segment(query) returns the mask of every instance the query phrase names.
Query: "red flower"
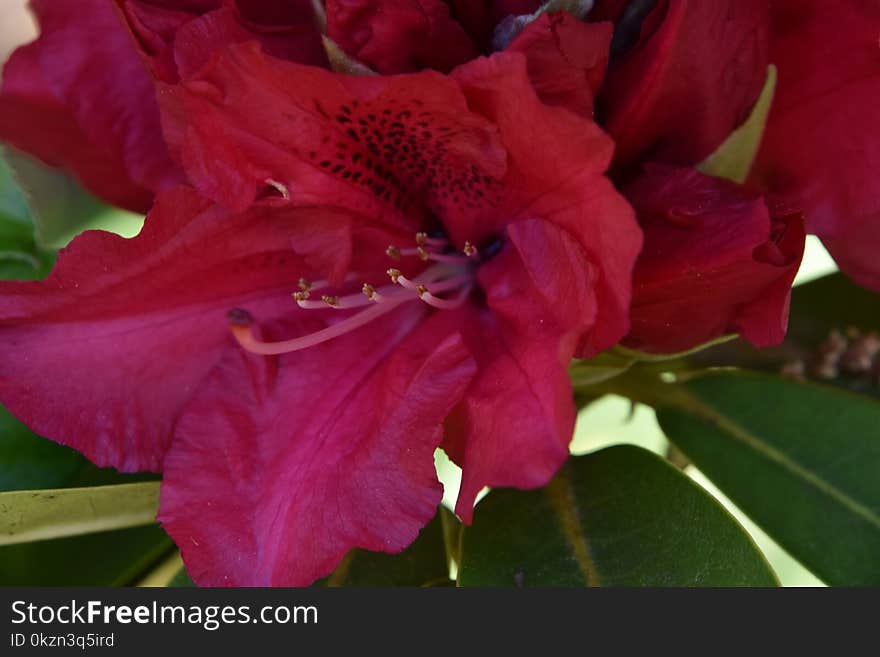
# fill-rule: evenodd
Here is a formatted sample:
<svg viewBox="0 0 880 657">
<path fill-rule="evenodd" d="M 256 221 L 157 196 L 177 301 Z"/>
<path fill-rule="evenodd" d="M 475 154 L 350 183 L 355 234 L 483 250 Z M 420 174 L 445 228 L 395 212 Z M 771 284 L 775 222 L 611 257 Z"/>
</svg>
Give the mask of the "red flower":
<svg viewBox="0 0 880 657">
<path fill-rule="evenodd" d="M 493 30 L 507 16 L 533 13 L 544 3 L 539 0 L 470 0 L 466 2 L 435 0 L 326 0 L 327 33 L 349 56 L 384 74 L 410 72 L 430 68 L 445 72 L 469 61 L 482 52 L 490 53 Z"/>
<path fill-rule="evenodd" d="M 566 368 L 579 341 L 590 354 L 612 345 L 626 332 L 631 272 L 642 239 L 628 207 L 603 176 L 613 145 L 590 120 L 541 104 L 528 82 L 524 57 L 513 53 L 475 61 L 448 78 L 433 72 L 394 77 L 349 77 L 275 60 L 247 44 L 233 47 L 191 79 L 163 90 L 177 150 L 196 185 L 221 206 L 184 187 L 161 195 L 140 236 L 129 241 L 104 233 L 88 233 L 75 240 L 46 282 L 0 285 L 0 399 L 40 433 L 75 447 L 100 464 L 164 471 L 160 519 L 181 548 L 190 574 L 201 584 L 305 584 L 326 573 L 353 547 L 395 552 L 406 546 L 433 514 L 441 495 L 431 456 L 440 442 L 464 469 L 457 513 L 469 522 L 475 496 L 483 486 L 542 486 L 565 459 L 576 413 Z"/>
<path fill-rule="evenodd" d="M 880 95 L 880 6 L 869 0 L 847 0 L 843 2 L 823 2 L 819 0 L 780 0 L 772 3 L 773 60 L 779 69 L 779 83 L 761 151 L 751 181 L 779 198 L 781 203 L 805 212 L 808 230 L 819 235 L 843 271 L 863 285 L 880 291 L 880 177 L 880 122 L 877 117 Z"/>
<path fill-rule="evenodd" d="M 699 173 L 694 169 L 647 165 L 644 174 L 622 190 L 635 209 L 645 233 L 645 245 L 635 270 L 630 332 L 624 341 L 628 346 L 648 352 L 676 353 L 733 332 L 759 347 L 779 343 L 784 338 L 788 321 L 790 288 L 800 264 L 804 241 L 803 223 L 799 215 L 772 217 L 763 199 L 746 193 L 737 185 Z"/>
<path fill-rule="evenodd" d="M 40 38 L 15 52 L 5 67 L 0 102 L 0 137 L 16 147 L 33 154 L 48 163 L 70 170 L 87 188 L 110 203 L 138 211 L 149 209 L 154 193 L 182 181 L 180 169 L 170 158 L 163 139 L 153 80 L 154 73 L 168 80 L 181 69 L 188 72 L 204 62 L 214 46 L 256 38 L 272 53 L 308 63 L 322 62 L 323 53 L 308 0 L 296 3 L 271 0 L 236 4 L 233 0 L 82 0 L 78 1 L 31 0 L 41 28 Z M 174 57 L 167 44 L 176 45 Z"/>
<path fill-rule="evenodd" d="M 567 30 L 554 29 L 549 40 L 547 26 L 559 18 L 547 17 L 529 26 L 511 46 L 523 51 L 530 60 L 530 73 L 537 88 L 565 80 L 554 102 L 586 115 L 592 106 L 573 93 L 579 86 L 589 99 L 598 89 L 597 112 L 617 145 L 611 177 L 633 205 L 645 233 L 645 246 L 634 275 L 632 329 L 624 343 L 651 352 L 673 352 L 687 349 L 732 331 L 761 346 L 782 340 L 787 322 L 789 291 L 803 251 L 803 231 L 798 213 L 782 211 L 771 220 L 764 200 L 729 183 L 699 174 L 695 167 L 710 154 L 747 118 L 767 76 L 770 22 L 764 1 L 698 2 L 694 0 L 662 0 L 658 2 L 599 2 L 590 17 L 617 21 L 610 49 L 611 61 L 603 83 L 604 61 L 590 68 L 590 54 L 571 55 L 602 39 L 588 30 L 608 29 L 606 23 L 588 25 L 571 20 Z M 545 59 L 552 63 L 542 67 L 537 62 Z M 543 43 L 538 49 L 529 42 Z"/>
</svg>

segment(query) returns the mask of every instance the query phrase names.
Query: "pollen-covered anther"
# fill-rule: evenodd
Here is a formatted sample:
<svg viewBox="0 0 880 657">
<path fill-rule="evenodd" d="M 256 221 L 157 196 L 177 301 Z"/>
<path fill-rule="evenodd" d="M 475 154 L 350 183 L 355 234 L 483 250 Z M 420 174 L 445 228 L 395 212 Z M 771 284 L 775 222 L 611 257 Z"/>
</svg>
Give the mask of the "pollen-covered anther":
<svg viewBox="0 0 880 657">
<path fill-rule="evenodd" d="M 362 289 L 362 293 L 371 301 L 378 301 L 378 294 L 376 291 L 375 287 L 368 283 L 364 283 Z"/>
<path fill-rule="evenodd" d="M 423 232 L 416 233 L 415 240 L 418 247 L 424 247 L 427 243 L 428 237 L 427 233 Z"/>
<path fill-rule="evenodd" d="M 394 284 L 398 283 L 401 276 L 402 276 L 402 272 L 399 269 L 391 268 L 386 272 L 389 277 Z"/>
<path fill-rule="evenodd" d="M 463 250 L 464 254 L 469 257 L 473 257 L 477 255 L 478 251 L 476 247 L 469 241 L 466 241 Z"/>
<path fill-rule="evenodd" d="M 425 261 L 429 260 L 432 254 L 423 246 L 419 246 L 417 249 L 417 253 L 421 260 Z"/>
<path fill-rule="evenodd" d="M 310 296 L 310 292 L 307 290 L 302 290 L 297 292 L 293 293 L 293 298 L 298 302 L 302 302 L 308 300 Z"/>
<path fill-rule="evenodd" d="M 340 300 L 338 296 L 322 295 L 321 300 L 327 305 L 334 308 L 338 308 L 340 305 Z"/>
<path fill-rule="evenodd" d="M 298 282 L 298 286 L 301 291 L 307 292 L 313 288 L 310 282 L 304 278 L 300 278 Z"/>
<path fill-rule="evenodd" d="M 430 294 L 428 288 L 424 285 L 418 285 L 416 289 L 417 295 L 418 293 L 419 298 L 423 298 L 426 294 Z"/>
<path fill-rule="evenodd" d="M 401 256 L 401 251 L 397 246 L 393 245 L 389 245 L 386 250 L 386 255 L 391 258 L 395 260 L 400 260 Z"/>
</svg>

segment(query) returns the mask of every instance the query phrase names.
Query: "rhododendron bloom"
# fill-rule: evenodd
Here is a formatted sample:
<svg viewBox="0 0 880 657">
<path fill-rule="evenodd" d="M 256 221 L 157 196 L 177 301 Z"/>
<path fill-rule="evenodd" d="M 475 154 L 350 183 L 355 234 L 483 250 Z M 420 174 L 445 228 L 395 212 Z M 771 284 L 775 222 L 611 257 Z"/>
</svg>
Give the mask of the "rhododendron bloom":
<svg viewBox="0 0 880 657">
<path fill-rule="evenodd" d="M 590 120 L 540 102 L 529 83 L 524 56 L 511 53 L 474 61 L 448 77 L 432 72 L 392 77 L 352 77 L 281 61 L 246 43 L 230 48 L 189 79 L 162 90 L 173 150 L 199 191 L 181 187 L 161 195 L 140 236 L 128 241 L 105 233 L 86 233 L 72 243 L 47 281 L 0 285 L 0 399 L 37 432 L 77 448 L 102 465 L 163 471 L 160 520 L 181 549 L 189 574 L 200 584 L 237 585 L 306 584 L 329 572 L 352 547 L 399 552 L 434 514 L 442 492 L 434 471 L 433 452 L 441 444 L 464 470 L 457 512 L 467 522 L 482 486 L 536 487 L 545 484 L 566 458 L 576 413 L 567 368 L 576 347 L 591 354 L 615 344 L 627 332 L 630 280 L 642 237 L 628 205 L 603 175 L 612 157 L 612 143 Z"/>
<path fill-rule="evenodd" d="M 199 67 L 217 47 L 256 38 L 272 54 L 305 63 L 321 64 L 325 58 L 309 0 L 264 0 L 257 2 L 221 0 L 32 0 L 31 4 L 41 31 L 36 41 L 17 50 L 5 66 L 0 101 L 0 137 L 16 147 L 73 173 L 85 187 L 110 203 L 138 211 L 147 211 L 155 193 L 183 181 L 180 169 L 169 156 L 162 132 L 154 85 L 155 76 L 167 81 Z"/>
<path fill-rule="evenodd" d="M 510 46 L 527 54 L 534 85 L 540 90 L 548 83 L 569 80 L 552 101 L 587 116 L 593 108 L 577 96 L 577 79 L 589 98 L 597 91 L 597 114 L 617 145 L 610 176 L 635 208 L 645 232 L 645 245 L 634 275 L 632 333 L 623 340 L 629 346 L 651 352 L 677 352 L 734 332 L 759 346 L 780 342 L 786 331 L 790 288 L 803 251 L 802 219 L 795 210 L 771 208 L 757 194 L 699 173 L 696 168 L 748 117 L 766 79 L 769 56 L 769 16 L 765 2 L 699 2 L 688 0 L 666 0 L 654 3 L 598 2 L 591 19 L 616 21 L 607 70 L 585 44 L 601 43 L 600 31 L 607 23 L 585 24 L 569 19 L 565 29 L 555 28 L 548 39 L 553 16 L 528 26 Z M 536 60 L 552 61 L 552 65 L 531 64 Z"/>
</svg>

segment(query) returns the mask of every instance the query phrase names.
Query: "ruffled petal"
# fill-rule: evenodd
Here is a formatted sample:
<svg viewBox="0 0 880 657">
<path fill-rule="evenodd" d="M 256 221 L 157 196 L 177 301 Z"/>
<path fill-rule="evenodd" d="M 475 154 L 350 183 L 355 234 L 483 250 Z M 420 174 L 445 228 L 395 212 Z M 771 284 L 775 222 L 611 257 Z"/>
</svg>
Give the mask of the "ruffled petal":
<svg viewBox="0 0 880 657">
<path fill-rule="evenodd" d="M 443 493 L 434 469 L 433 453 L 442 439 L 442 420 L 461 397 L 475 369 L 459 337 L 421 325 L 426 309 L 418 304 L 408 304 L 374 324 L 323 345 L 275 359 L 232 352 L 210 378 L 179 423 L 165 469 L 159 519 L 180 548 L 189 573 L 199 585 L 231 586 L 306 585 L 331 571 L 351 548 L 398 553 L 407 546 L 434 514 Z"/>
<path fill-rule="evenodd" d="M 611 23 L 584 23 L 567 12 L 543 13 L 537 20 L 531 22 L 511 43 L 506 50 L 524 53 L 528 60 L 528 71 L 529 77 L 540 99 L 548 105 L 558 105 L 588 117 L 593 117 L 593 101 L 604 80 L 609 58 L 609 51 L 613 30 Z"/>
<path fill-rule="evenodd" d="M 60 3 L 53 0 L 35 0 L 32 5 L 40 24 L 41 34 L 35 45 L 44 81 L 60 103 L 64 104 L 94 150 L 123 165 L 116 178 L 124 176 L 154 193 L 180 181 L 180 171 L 171 160 L 163 140 L 153 82 L 146 69 L 121 13 L 115 5 L 104 0 L 85 0 L 75 3 Z M 56 159 L 66 165 L 64 152 Z M 112 188 L 114 178 L 103 183 Z M 131 209 L 145 210 L 142 206 Z"/>
<path fill-rule="evenodd" d="M 326 7 L 328 36 L 350 56 L 382 74 L 413 72 L 428 68 L 445 72 L 479 55 L 477 49 L 465 31 L 450 15 L 449 6 L 439 0 L 327 0 Z"/>
<path fill-rule="evenodd" d="M 800 264 L 804 246 L 803 222 L 799 215 L 771 218 L 763 198 L 747 195 L 737 185 L 703 175 L 696 170 L 655 165 L 648 167 L 644 175 L 623 190 L 637 211 L 645 233 L 645 246 L 637 264 L 634 277 L 631 331 L 624 341 L 628 346 L 649 352 L 672 353 L 685 350 L 729 333 L 737 333 L 760 348 L 783 340 L 787 325 L 791 285 Z"/>
<path fill-rule="evenodd" d="M 161 195 L 141 234 L 131 240 L 100 231 L 85 232 L 61 253 L 51 276 L 43 282 L 0 282 L 0 400 L 35 432 L 77 449 L 99 465 L 111 465 L 123 470 L 159 470 L 178 414 L 225 349 L 236 346 L 225 321 L 227 310 L 252 300 L 261 314 L 274 315 L 295 307 L 289 295 L 299 277 L 308 272 L 290 246 L 296 220 L 265 207 L 243 215 L 230 215 L 184 187 Z"/>
<path fill-rule="evenodd" d="M 456 83 L 434 72 L 392 77 L 354 77 L 293 64 L 267 57 L 248 44 L 233 47 L 198 76 L 184 84 L 167 88 L 163 95 L 168 116 L 167 133 L 194 183 L 209 196 L 238 210 L 249 206 L 268 179 L 280 182 L 289 190 L 290 201 L 303 205 L 335 205 L 401 228 L 424 225 L 447 204 L 473 205 L 481 188 L 504 173 L 506 162 L 493 125 L 468 109 Z"/>
</svg>

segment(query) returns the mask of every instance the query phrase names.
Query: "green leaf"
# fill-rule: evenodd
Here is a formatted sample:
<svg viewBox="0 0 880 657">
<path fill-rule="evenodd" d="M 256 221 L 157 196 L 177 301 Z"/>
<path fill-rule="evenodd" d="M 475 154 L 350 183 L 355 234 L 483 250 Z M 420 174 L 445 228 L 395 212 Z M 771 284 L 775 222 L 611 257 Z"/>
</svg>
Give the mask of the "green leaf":
<svg viewBox="0 0 880 657">
<path fill-rule="evenodd" d="M 699 165 L 698 169 L 707 175 L 727 179 L 739 184 L 746 181 L 760 146 L 775 93 L 777 77 L 777 68 L 771 64 L 768 68 L 766 81 L 761 93 L 748 119 L 727 138 L 715 152 Z"/>
<path fill-rule="evenodd" d="M 571 461 L 543 491 L 494 490 L 477 506 L 473 526 L 464 530 L 459 585 L 472 586 L 776 586 L 776 578 L 750 538 L 722 506 L 681 472 L 647 450 L 622 444 Z"/>
<path fill-rule="evenodd" d="M 24 197 L 12 178 L 12 174 L 5 162 L 0 158 L 0 279 L 9 280 L 30 280 L 42 278 L 47 275 L 54 261 L 54 254 L 38 247 L 35 241 L 34 229 Z"/>
<path fill-rule="evenodd" d="M 167 586 L 175 588 L 195 587 L 194 583 L 187 573 L 185 568 L 180 568 L 173 578 L 168 582 Z"/>
<path fill-rule="evenodd" d="M 831 388 L 801 384 L 767 375 L 738 372 L 722 372 L 701 376 L 676 387 L 678 396 L 669 407 L 658 409 L 658 419 L 668 438 L 735 503 L 783 547 L 829 585 L 880 585 L 880 405 L 869 398 Z"/>
<path fill-rule="evenodd" d="M 8 410 L 0 406 L 0 491 L 8 491 L 55 488 L 94 486 L 157 480 L 158 476 L 150 473 L 132 474 L 121 474 L 110 468 L 98 468 L 72 449 L 37 436 L 10 414 Z"/>
<path fill-rule="evenodd" d="M 447 559 L 441 515 L 439 513 L 420 533 L 418 537 L 409 548 L 397 555 L 357 550 L 350 552 L 339 566 L 330 576 L 318 583 L 325 586 L 370 587 L 434 586 L 451 584 Z"/>
<path fill-rule="evenodd" d="M 132 584 L 173 548 L 173 543 L 159 526 L 155 525 L 0 547 L 0 586 L 120 586 Z"/>
<path fill-rule="evenodd" d="M 154 522 L 158 506 L 159 482 L 143 482 L 110 486 L 4 492 L 0 494 L 0 545 L 4 545 L 125 528 Z"/>
</svg>

